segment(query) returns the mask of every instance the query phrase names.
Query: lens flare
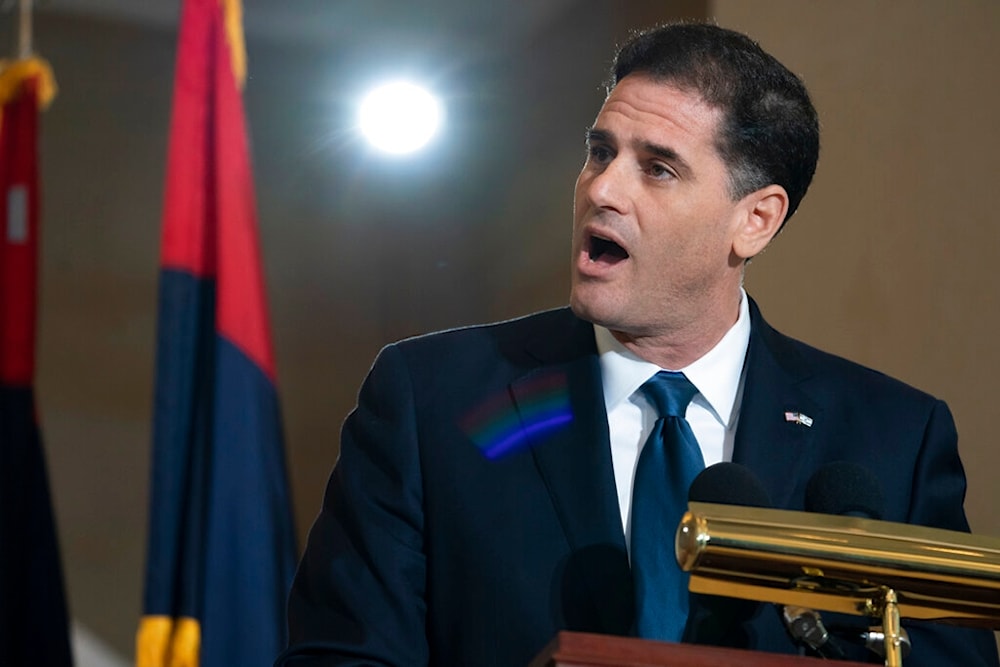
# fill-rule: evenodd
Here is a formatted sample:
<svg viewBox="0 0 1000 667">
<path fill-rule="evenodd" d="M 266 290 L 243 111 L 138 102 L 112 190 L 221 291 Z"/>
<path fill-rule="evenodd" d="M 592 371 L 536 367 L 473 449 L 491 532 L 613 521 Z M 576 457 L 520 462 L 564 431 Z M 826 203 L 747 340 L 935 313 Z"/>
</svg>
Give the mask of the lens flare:
<svg viewBox="0 0 1000 667">
<path fill-rule="evenodd" d="M 400 155 L 411 153 L 427 145 L 440 129 L 444 114 L 440 101 L 426 89 L 409 82 L 397 81 L 380 86 L 366 95 L 360 104 L 358 119 L 361 132 L 372 146 L 386 153 Z"/>
<path fill-rule="evenodd" d="M 527 386 L 517 406 L 512 405 L 506 391 L 490 397 L 476 406 L 462 421 L 462 427 L 485 457 L 493 461 L 544 441 L 544 438 L 573 421 L 566 377 L 560 373 L 543 375 Z"/>
</svg>

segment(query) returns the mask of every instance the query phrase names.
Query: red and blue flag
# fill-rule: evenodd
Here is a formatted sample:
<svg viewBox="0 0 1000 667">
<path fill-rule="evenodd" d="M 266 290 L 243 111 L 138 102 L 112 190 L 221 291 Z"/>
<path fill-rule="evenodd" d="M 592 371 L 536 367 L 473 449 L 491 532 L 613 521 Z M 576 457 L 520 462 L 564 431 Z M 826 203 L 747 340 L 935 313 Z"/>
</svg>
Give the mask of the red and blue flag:
<svg viewBox="0 0 1000 667">
<path fill-rule="evenodd" d="M 0 665 L 38 665 L 64 667 L 72 665 L 66 597 L 45 459 L 37 420 L 34 387 L 40 217 L 40 191 L 38 164 L 39 111 L 54 97 L 55 83 L 49 66 L 39 58 L 27 58 L 0 66 L 0 249 Z"/>
<path fill-rule="evenodd" d="M 154 410 L 150 515 L 143 616 L 137 639 L 137 666 L 270 666 L 285 644 L 285 602 L 297 557 L 259 245 L 250 159 L 241 89 L 244 61 L 239 0 L 183 0 L 176 66 L 163 217 Z"/>
</svg>

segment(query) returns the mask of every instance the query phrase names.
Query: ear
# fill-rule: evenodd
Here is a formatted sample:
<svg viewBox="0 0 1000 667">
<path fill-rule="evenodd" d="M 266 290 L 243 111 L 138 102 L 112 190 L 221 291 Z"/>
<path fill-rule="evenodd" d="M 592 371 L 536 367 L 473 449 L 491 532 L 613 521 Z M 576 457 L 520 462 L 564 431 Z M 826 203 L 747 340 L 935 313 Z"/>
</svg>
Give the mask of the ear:
<svg viewBox="0 0 1000 667">
<path fill-rule="evenodd" d="M 788 195 L 784 188 L 775 183 L 747 195 L 743 200 L 743 208 L 744 214 L 733 238 L 733 251 L 740 258 L 746 260 L 752 258 L 763 250 L 780 229 L 788 211 Z"/>
</svg>

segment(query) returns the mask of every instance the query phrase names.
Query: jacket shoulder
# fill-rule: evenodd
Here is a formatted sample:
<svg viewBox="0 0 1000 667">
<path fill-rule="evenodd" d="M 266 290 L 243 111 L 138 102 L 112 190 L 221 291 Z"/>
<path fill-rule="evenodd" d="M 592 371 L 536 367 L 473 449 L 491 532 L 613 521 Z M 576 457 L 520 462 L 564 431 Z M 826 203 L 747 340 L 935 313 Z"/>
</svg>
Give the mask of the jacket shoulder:
<svg viewBox="0 0 1000 667">
<path fill-rule="evenodd" d="M 480 355 L 508 359 L 515 363 L 531 359 L 549 361 L 566 354 L 575 354 L 593 343 L 592 326 L 576 317 L 568 307 L 563 307 L 496 322 L 453 328 L 412 337 L 387 345 L 380 353 L 381 357 L 391 349 L 410 359 L 441 358 L 456 360 Z"/>
<path fill-rule="evenodd" d="M 937 402 L 938 398 L 884 372 L 847 358 L 821 349 L 787 335 L 771 327 L 754 307 L 752 336 L 758 336 L 766 349 L 780 365 L 793 375 L 805 379 L 810 378 L 814 379 L 827 378 L 833 381 L 839 386 L 852 386 L 867 398 L 882 395 L 922 402 Z"/>
</svg>

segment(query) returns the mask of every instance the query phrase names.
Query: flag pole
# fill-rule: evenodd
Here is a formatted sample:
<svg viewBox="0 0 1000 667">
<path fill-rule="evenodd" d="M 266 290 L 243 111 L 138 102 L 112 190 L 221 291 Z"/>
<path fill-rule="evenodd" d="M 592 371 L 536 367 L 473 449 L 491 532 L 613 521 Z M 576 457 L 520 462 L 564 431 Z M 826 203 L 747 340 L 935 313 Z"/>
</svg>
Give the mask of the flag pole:
<svg viewBox="0 0 1000 667">
<path fill-rule="evenodd" d="M 19 59 L 26 59 L 30 57 L 32 52 L 32 19 L 31 15 L 32 7 L 32 0 L 20 0 L 19 41 L 19 50 L 18 55 Z"/>
</svg>

